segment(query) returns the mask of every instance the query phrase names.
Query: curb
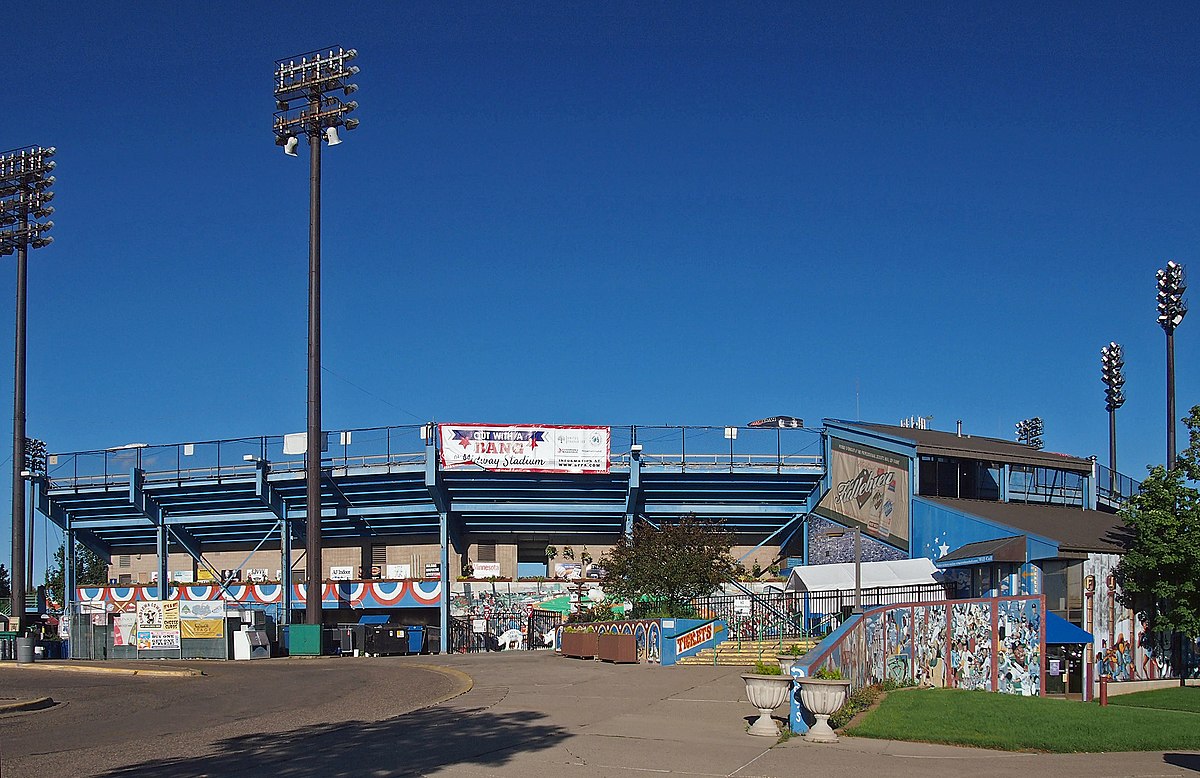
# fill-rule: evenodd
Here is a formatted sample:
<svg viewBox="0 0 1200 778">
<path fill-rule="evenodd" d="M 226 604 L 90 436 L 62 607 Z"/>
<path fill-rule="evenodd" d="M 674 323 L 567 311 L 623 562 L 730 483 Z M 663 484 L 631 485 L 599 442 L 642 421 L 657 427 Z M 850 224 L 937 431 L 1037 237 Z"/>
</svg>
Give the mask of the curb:
<svg viewBox="0 0 1200 778">
<path fill-rule="evenodd" d="M 423 708 L 436 706 L 463 695 L 472 690 L 474 683 L 473 678 L 467 674 L 457 669 L 435 665 L 414 663 L 407 666 L 437 673 L 454 680 L 458 682 L 458 688 L 440 698 L 428 703 Z"/>
<path fill-rule="evenodd" d="M 0 714 L 17 712 L 38 710 L 51 707 L 56 704 L 52 698 L 48 697 L 42 697 L 15 701 L 7 703 L 0 703 Z"/>
<path fill-rule="evenodd" d="M 192 668 L 185 668 L 177 670 L 155 669 L 150 668 L 144 669 L 116 667 L 84 666 L 73 666 L 67 665 L 38 663 L 16 664 L 5 662 L 0 664 L 0 668 L 9 667 L 31 670 L 47 670 L 51 671 L 102 674 L 111 674 L 131 676 L 164 677 L 195 677 L 204 675 L 203 671 Z"/>
</svg>

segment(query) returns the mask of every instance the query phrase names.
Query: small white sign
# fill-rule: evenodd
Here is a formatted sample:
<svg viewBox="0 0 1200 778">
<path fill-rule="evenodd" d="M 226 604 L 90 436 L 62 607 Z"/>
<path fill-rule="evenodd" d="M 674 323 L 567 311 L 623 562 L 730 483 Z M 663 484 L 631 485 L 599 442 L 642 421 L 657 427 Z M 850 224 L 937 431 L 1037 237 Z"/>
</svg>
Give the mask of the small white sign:
<svg viewBox="0 0 1200 778">
<path fill-rule="evenodd" d="M 334 566 L 330 568 L 330 579 L 336 581 L 346 581 L 353 580 L 354 576 L 354 566 Z"/>
<path fill-rule="evenodd" d="M 260 583 L 266 581 L 268 572 L 267 569 L 255 568 L 247 568 L 246 573 L 247 579 L 252 582 Z"/>
<path fill-rule="evenodd" d="M 734 601 L 734 609 L 735 615 L 742 616 L 747 616 L 751 615 L 752 609 L 752 600 L 749 598 L 736 598 Z"/>
<path fill-rule="evenodd" d="M 388 564 L 386 567 L 386 578 L 393 580 L 401 580 L 411 578 L 411 565 L 407 564 Z"/>
<path fill-rule="evenodd" d="M 483 579 L 500 576 L 500 563 L 496 562 L 477 562 L 472 565 L 474 578 Z"/>
<path fill-rule="evenodd" d="M 486 619 L 472 619 L 472 633 L 479 634 L 486 633 L 488 624 Z"/>
</svg>

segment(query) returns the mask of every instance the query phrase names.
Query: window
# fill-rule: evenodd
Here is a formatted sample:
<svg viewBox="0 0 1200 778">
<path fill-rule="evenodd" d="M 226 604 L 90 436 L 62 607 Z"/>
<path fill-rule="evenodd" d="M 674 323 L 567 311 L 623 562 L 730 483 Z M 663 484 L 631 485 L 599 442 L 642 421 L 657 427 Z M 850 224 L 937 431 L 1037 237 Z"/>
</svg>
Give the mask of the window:
<svg viewBox="0 0 1200 778">
<path fill-rule="evenodd" d="M 376 544 L 371 546 L 371 565 L 381 567 L 387 565 L 387 545 Z"/>
<path fill-rule="evenodd" d="M 480 543 L 477 547 L 477 561 L 482 562 L 496 562 L 496 543 L 486 544 Z"/>
<path fill-rule="evenodd" d="M 120 555 L 118 559 L 118 566 L 121 568 L 127 568 L 131 567 L 131 560 L 130 555 Z"/>
</svg>

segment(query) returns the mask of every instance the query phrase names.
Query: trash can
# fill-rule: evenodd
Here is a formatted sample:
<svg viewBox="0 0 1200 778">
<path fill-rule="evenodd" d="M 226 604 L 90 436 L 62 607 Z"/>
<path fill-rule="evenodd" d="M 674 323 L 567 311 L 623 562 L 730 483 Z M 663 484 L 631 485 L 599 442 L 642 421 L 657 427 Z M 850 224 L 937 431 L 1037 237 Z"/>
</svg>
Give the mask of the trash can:
<svg viewBox="0 0 1200 778">
<path fill-rule="evenodd" d="M 16 640 L 16 658 L 18 663 L 34 663 L 34 651 L 35 639 L 26 637 L 18 637 Z"/>
<path fill-rule="evenodd" d="M 422 653 L 424 649 L 425 631 L 425 626 L 407 626 L 408 644 L 408 651 L 412 654 L 418 654 Z"/>
</svg>

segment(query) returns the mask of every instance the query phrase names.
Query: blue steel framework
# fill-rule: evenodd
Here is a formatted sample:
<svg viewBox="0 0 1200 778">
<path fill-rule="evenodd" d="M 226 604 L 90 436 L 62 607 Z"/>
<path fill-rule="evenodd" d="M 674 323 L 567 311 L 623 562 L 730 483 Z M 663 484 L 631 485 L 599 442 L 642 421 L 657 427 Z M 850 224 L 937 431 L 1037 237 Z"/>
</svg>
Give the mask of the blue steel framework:
<svg viewBox="0 0 1200 778">
<path fill-rule="evenodd" d="M 742 541 L 763 543 L 780 534 L 814 506 L 825 467 L 819 430 L 741 428 L 732 442 L 721 427 L 613 427 L 611 472 L 597 475 L 510 473 L 440 468 L 435 425 L 329 431 L 322 463 L 321 536 L 332 541 L 390 537 L 411 542 L 437 537 L 441 549 L 442 625 L 449 623 L 450 548 L 465 556 L 468 536 L 507 536 L 514 540 L 570 536 L 615 541 L 639 516 L 655 522 L 688 513 L 723 519 Z M 74 545 L 79 542 L 108 559 L 115 553 L 157 553 L 159 581 L 168 580 L 168 551 L 181 549 L 200 561 L 205 550 L 255 549 L 272 540 L 280 544 L 282 570 L 292 569 L 289 538 L 303 542 L 306 525 L 304 455 L 285 454 L 284 435 L 159 446 L 136 445 L 107 450 L 50 455 L 47 476 L 38 482 L 37 508 L 67 534 L 66 591 L 74 596 Z"/>
</svg>

